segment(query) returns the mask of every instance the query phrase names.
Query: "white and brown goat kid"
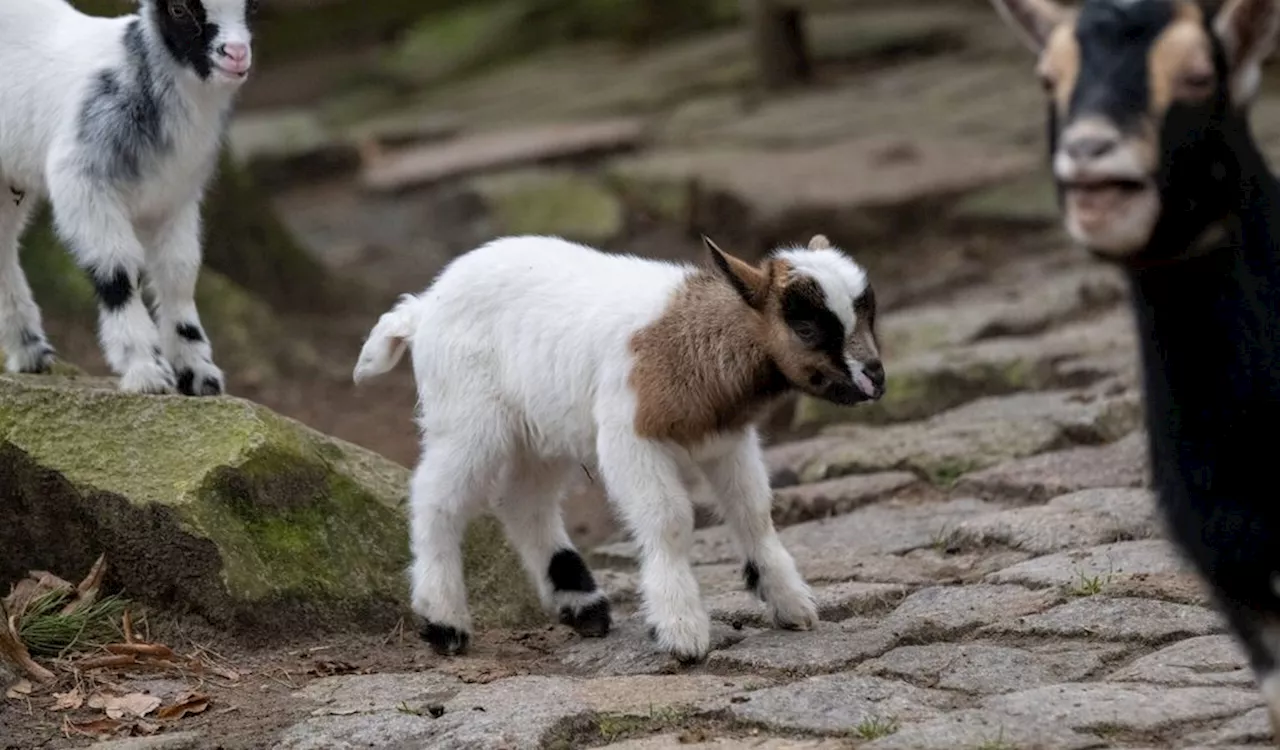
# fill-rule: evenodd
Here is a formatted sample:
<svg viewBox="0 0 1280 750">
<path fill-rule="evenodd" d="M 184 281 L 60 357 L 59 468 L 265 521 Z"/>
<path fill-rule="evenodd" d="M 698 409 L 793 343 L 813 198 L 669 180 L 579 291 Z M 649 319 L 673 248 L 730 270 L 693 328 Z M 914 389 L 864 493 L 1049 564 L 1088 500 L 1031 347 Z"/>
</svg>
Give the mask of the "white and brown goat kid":
<svg viewBox="0 0 1280 750">
<path fill-rule="evenodd" d="M 487 504 L 502 522 L 548 609 L 584 635 L 603 636 L 610 628 L 609 604 L 566 534 L 558 503 L 566 483 L 581 466 L 597 466 L 609 496 L 640 549 L 643 613 L 659 646 L 684 661 L 701 660 L 709 650 L 710 624 L 690 562 L 694 515 L 689 488 L 693 478 L 706 478 L 744 557 L 744 577 L 781 627 L 807 630 L 818 620 L 813 596 L 776 532 L 770 514 L 772 495 L 754 421 L 769 403 L 793 388 L 844 405 L 881 397 L 885 385 L 875 332 L 875 301 L 863 269 L 819 235 L 807 248 L 782 249 L 755 266 L 726 254 L 707 239 L 713 269 L 610 254 L 551 237 L 519 237 L 496 240 L 455 259 L 425 292 L 404 298 L 373 327 L 354 372 L 355 382 L 388 371 L 409 348 L 419 392 L 422 454 L 411 483 L 412 607 L 424 620 L 421 635 L 440 653 L 464 651 L 471 628 L 461 561 L 461 538 L 468 520 Z"/>
</svg>

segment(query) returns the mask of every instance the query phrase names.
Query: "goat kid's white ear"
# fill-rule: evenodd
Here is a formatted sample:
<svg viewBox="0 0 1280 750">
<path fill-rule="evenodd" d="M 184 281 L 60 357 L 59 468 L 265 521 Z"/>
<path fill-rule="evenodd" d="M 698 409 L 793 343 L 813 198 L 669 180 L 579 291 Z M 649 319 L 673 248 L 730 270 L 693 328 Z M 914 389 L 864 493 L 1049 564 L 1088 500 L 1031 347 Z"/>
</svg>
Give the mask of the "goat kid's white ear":
<svg viewBox="0 0 1280 750">
<path fill-rule="evenodd" d="M 1237 106 L 1245 106 L 1252 102 L 1259 89 L 1262 64 L 1275 48 L 1277 33 L 1280 28 L 1280 3 L 1276 0 L 1228 0 L 1222 6 L 1213 22 L 1214 31 L 1223 45 L 1229 72 L 1228 78 L 1232 103 Z"/>
<path fill-rule="evenodd" d="M 991 0 L 997 11 L 1007 24 L 1012 28 L 1027 47 L 1038 54 L 1042 51 L 1049 37 L 1055 28 L 1067 18 L 1067 10 L 1053 0 Z"/>
<path fill-rule="evenodd" d="M 758 309 L 763 306 L 771 281 L 767 273 L 748 263 L 725 252 L 704 234 L 702 237 L 704 244 L 711 254 L 716 267 L 749 306 Z"/>
</svg>

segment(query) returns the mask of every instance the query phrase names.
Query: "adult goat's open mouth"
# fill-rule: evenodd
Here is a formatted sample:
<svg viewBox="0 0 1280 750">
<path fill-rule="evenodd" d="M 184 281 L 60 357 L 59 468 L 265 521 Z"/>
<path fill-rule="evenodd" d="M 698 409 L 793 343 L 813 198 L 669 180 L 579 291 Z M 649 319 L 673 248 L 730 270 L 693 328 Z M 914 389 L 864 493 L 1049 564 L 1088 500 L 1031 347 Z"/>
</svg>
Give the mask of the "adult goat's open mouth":
<svg viewBox="0 0 1280 750">
<path fill-rule="evenodd" d="M 1067 180 L 1062 183 L 1067 208 L 1081 228 L 1088 231 L 1120 218 L 1141 199 L 1149 196 L 1155 185 L 1149 180 L 1130 178 L 1098 178 Z"/>
</svg>

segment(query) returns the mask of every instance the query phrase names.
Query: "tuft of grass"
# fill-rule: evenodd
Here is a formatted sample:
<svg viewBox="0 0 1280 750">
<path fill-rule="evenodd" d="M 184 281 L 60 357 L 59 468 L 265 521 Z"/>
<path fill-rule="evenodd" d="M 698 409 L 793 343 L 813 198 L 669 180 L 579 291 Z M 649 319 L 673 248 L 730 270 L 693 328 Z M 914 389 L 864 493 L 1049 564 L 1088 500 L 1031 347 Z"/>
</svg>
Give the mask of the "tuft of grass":
<svg viewBox="0 0 1280 750">
<path fill-rule="evenodd" d="M 1112 577 L 1111 573 L 1088 576 L 1082 571 L 1077 571 L 1078 580 L 1068 588 L 1068 593 L 1078 597 L 1093 596 L 1099 594 L 1111 583 Z"/>
<path fill-rule="evenodd" d="M 930 544 L 933 550 L 942 556 L 955 547 L 960 537 L 959 530 L 946 524 L 933 533 Z"/>
<path fill-rule="evenodd" d="M 117 596 L 109 596 L 65 614 L 61 612 L 75 592 L 52 591 L 32 600 L 18 621 L 18 636 L 33 656 L 56 657 L 72 651 L 91 650 L 117 640 L 121 635 L 119 624 L 129 601 Z"/>
<path fill-rule="evenodd" d="M 872 740 L 890 735 L 898 731 L 900 724 L 896 718 L 885 718 L 873 716 L 864 719 L 855 726 L 853 733 L 856 737 L 866 740 Z"/>
<path fill-rule="evenodd" d="M 673 729 L 688 717 L 688 713 L 677 708 L 650 706 L 648 714 L 621 714 L 607 713 L 598 715 L 596 721 L 600 736 L 604 740 L 612 742 L 636 735 L 659 730 Z"/>
</svg>

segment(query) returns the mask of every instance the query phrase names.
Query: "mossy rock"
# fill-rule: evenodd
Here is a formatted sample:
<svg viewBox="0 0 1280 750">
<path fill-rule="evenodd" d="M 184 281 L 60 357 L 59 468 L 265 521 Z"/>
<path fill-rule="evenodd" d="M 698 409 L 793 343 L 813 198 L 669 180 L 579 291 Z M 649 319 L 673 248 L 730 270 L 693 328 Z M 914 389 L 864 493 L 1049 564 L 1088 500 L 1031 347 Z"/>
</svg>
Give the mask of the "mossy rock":
<svg viewBox="0 0 1280 750">
<path fill-rule="evenodd" d="M 83 570 L 102 552 L 110 563 L 110 586 L 150 606 L 196 613 L 219 625 L 268 639 L 307 630 L 364 630 L 388 627 L 405 614 L 408 544 L 404 506 L 410 472 L 372 452 L 321 434 L 253 403 L 229 397 L 205 399 L 126 395 L 103 379 L 0 375 L 0 517 L 0 580 L 16 580 L 30 569 Z M 486 518 L 471 528 L 466 554 L 471 600 L 480 626 L 518 626 L 541 621 L 540 608 L 516 555 L 507 547 L 495 522 Z"/>
<path fill-rule="evenodd" d="M 474 179 L 471 184 L 487 206 L 502 233 L 552 235 L 588 243 L 604 243 L 619 236 L 626 225 L 622 200 L 600 181 L 591 176 L 573 172 L 534 169 L 486 176 Z"/>
</svg>

